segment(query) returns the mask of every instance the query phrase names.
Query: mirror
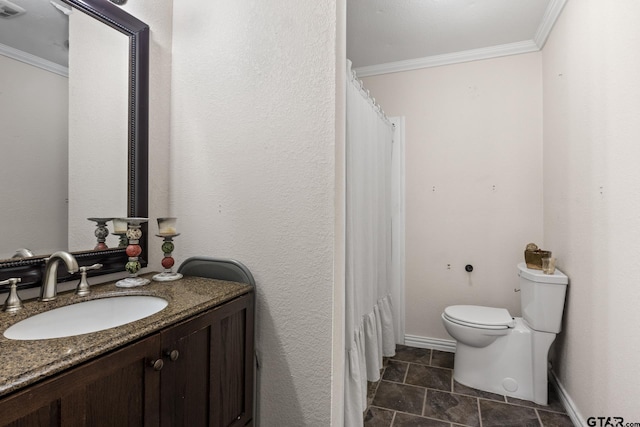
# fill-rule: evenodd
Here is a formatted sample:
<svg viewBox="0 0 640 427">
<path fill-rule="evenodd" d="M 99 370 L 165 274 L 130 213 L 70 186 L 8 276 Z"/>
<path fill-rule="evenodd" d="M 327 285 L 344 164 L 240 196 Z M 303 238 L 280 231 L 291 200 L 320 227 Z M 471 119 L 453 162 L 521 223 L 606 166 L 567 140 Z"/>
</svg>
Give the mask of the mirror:
<svg viewBox="0 0 640 427">
<path fill-rule="evenodd" d="M 20 287 L 39 286 L 46 255 L 54 250 L 65 249 L 59 246 L 48 246 L 48 238 L 63 239 L 81 266 L 100 262 L 105 266 L 96 273 L 101 274 L 123 271 L 127 258 L 123 248 L 92 250 L 96 242 L 93 232 L 96 224 L 88 221 L 87 217 L 108 215 L 146 217 L 148 213 L 148 77 L 149 31 L 148 26 L 106 0 L 60 0 L 74 9 L 70 21 L 71 41 L 74 31 L 82 31 L 83 27 L 99 23 L 102 31 L 91 30 L 93 42 L 87 41 L 85 32 L 75 51 L 71 45 L 70 76 L 84 67 L 98 65 L 88 71 L 92 79 L 76 84 L 69 84 L 68 101 L 59 103 L 58 109 L 69 106 L 68 149 L 55 149 L 48 153 L 43 149 L 33 150 L 20 162 L 20 174 L 12 176 L 3 186 L 12 188 L 10 204 L 3 194 L 2 221 L 20 218 L 20 225 L 29 230 L 42 220 L 33 216 L 32 212 L 44 212 L 53 216 L 54 205 L 33 193 L 28 184 L 46 188 L 50 187 L 67 194 L 69 226 L 63 221 L 48 222 L 45 231 L 36 231 L 37 243 L 48 250 L 41 252 L 36 248 L 34 257 L 0 260 L 0 280 L 19 276 L 22 280 Z M 69 164 L 68 177 L 64 176 L 58 181 L 40 176 L 38 168 L 34 168 L 33 157 L 39 156 L 52 161 L 56 157 Z M 22 214 L 10 208 L 24 201 L 32 203 L 34 207 Z M 48 114 L 30 118 L 36 125 L 28 127 L 38 130 L 46 126 L 40 123 L 49 119 Z M 98 126 L 100 117 L 112 117 L 114 113 L 122 117 L 123 126 L 116 126 L 117 120 L 110 120 Z M 126 53 L 114 55 L 108 46 L 119 37 L 122 41 L 116 41 Z M 125 88 L 117 95 L 114 90 L 104 90 L 121 81 Z M 8 153 L 18 150 L 20 144 L 9 144 Z M 146 228 L 141 245 L 146 248 Z M 123 63 L 120 74 L 117 66 L 112 66 L 118 62 Z M 0 246 L 0 254 L 6 255 L 7 249 Z M 78 238 L 74 237 L 74 230 L 82 230 Z M 97 105 L 107 99 L 113 104 Z M 9 251 L 28 246 L 27 242 Z M 93 61 L 85 61 L 90 51 Z M 145 266 L 146 252 L 141 257 Z M 57 205 L 64 197 L 57 197 Z M 60 281 L 68 278 L 61 274 Z"/>
<path fill-rule="evenodd" d="M 3 119 L 3 143 L 0 149 L 4 161 L 0 173 L 0 198 L 3 202 L 0 209 L 0 259 L 11 258 L 18 248 L 28 247 L 36 254 L 46 254 L 58 249 L 67 249 L 67 222 L 68 130 L 68 33 L 70 8 L 55 3 L 61 10 L 42 0 L 12 0 L 0 6 L 9 16 L 0 18 L 0 73 L 10 83 L 0 94 L 0 115 Z M 49 221 L 57 227 L 46 230 Z"/>
</svg>

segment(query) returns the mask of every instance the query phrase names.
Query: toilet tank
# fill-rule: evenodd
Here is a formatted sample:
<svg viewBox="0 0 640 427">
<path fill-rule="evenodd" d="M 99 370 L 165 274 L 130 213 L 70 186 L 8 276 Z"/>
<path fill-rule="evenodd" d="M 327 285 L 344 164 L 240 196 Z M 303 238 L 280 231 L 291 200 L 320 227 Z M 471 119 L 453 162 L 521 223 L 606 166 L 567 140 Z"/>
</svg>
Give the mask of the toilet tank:
<svg viewBox="0 0 640 427">
<path fill-rule="evenodd" d="M 517 265 L 518 269 L 521 303 L 522 317 L 531 328 L 537 331 L 556 333 L 560 332 L 568 278 L 564 273 L 557 269 L 554 274 L 544 274 L 541 270 L 529 269 L 524 262 Z"/>
</svg>

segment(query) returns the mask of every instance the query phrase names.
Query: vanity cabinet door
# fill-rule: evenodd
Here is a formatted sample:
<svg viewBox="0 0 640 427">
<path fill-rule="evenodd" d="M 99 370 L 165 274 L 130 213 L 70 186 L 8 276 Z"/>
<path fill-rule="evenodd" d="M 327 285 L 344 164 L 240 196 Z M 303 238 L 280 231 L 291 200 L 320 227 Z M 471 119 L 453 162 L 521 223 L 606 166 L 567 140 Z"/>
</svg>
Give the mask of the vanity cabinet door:
<svg viewBox="0 0 640 427">
<path fill-rule="evenodd" d="M 170 328 L 162 333 L 162 352 L 165 363 L 162 371 L 160 391 L 161 397 L 161 418 L 160 423 L 161 427 L 200 426 L 210 426 L 211 352 L 211 313 L 198 316 L 194 319 Z"/>
<path fill-rule="evenodd" d="M 253 391 L 253 292 L 162 332 L 162 351 L 165 362 L 161 377 L 161 426 L 170 427 L 215 426 L 213 427 L 244 426 L 250 422 L 252 415 Z"/>
<path fill-rule="evenodd" d="M 222 307 L 216 314 L 216 320 L 212 328 L 213 336 L 213 346 L 212 375 L 213 381 L 212 400 L 216 417 L 214 425 L 222 427 L 236 427 L 248 425 L 252 422 L 253 412 L 254 370 L 254 296 L 252 292 L 242 299 Z"/>
<path fill-rule="evenodd" d="M 148 363 L 159 356 L 160 338 L 157 334 L 148 338 L 101 357 L 23 390 L 0 401 L 0 425 L 27 427 L 32 426 L 103 426 L 107 427 L 120 426 L 158 426 L 160 372 L 153 369 Z"/>
</svg>

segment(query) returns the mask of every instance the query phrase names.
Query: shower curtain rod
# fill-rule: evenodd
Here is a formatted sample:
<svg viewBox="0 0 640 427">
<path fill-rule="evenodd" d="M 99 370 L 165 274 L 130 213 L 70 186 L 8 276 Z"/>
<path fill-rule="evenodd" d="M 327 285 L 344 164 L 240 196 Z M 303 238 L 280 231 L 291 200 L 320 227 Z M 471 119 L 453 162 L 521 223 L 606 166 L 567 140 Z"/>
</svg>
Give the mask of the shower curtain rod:
<svg viewBox="0 0 640 427">
<path fill-rule="evenodd" d="M 347 73 L 351 80 L 357 87 L 362 96 L 367 100 L 378 113 L 384 121 L 391 125 L 395 128 L 395 125 L 391 122 L 382 108 L 371 94 L 369 90 L 364 87 L 362 80 L 358 79 L 356 71 L 352 69 L 352 62 L 347 59 Z"/>
</svg>

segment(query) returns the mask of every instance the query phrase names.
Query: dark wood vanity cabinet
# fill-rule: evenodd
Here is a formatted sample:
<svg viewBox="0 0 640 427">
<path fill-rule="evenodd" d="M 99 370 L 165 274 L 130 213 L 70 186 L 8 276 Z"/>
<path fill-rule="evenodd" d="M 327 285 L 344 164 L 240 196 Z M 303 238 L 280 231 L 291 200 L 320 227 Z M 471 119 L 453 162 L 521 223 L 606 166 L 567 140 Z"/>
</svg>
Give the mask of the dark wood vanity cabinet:
<svg viewBox="0 0 640 427">
<path fill-rule="evenodd" d="M 253 323 L 254 309 L 253 292 L 156 333 L 148 337 L 19 391 L 0 400 L 0 425 L 22 426 L 141 426 L 186 427 L 209 426 L 222 427 L 251 425 L 253 398 Z"/>
<path fill-rule="evenodd" d="M 157 425 L 159 421 L 159 404 L 157 395 L 160 385 L 160 374 L 149 367 L 149 361 L 159 354 L 160 336 L 154 335 L 150 337 L 17 392 L 3 399 L 0 403 L 0 413 L 1 425 L 18 426 L 82 426 L 86 425 L 99 426 L 148 426 Z"/>
<path fill-rule="evenodd" d="M 160 402 L 160 425 L 164 427 L 185 426 L 218 426 L 225 427 L 246 425 L 252 420 L 253 391 L 253 293 L 251 295 L 227 304 L 196 318 L 175 326 L 162 333 L 162 351 L 165 362 L 161 371 Z"/>
</svg>

